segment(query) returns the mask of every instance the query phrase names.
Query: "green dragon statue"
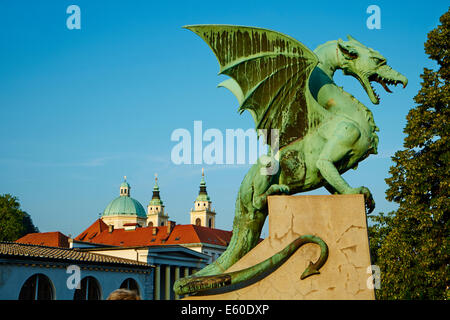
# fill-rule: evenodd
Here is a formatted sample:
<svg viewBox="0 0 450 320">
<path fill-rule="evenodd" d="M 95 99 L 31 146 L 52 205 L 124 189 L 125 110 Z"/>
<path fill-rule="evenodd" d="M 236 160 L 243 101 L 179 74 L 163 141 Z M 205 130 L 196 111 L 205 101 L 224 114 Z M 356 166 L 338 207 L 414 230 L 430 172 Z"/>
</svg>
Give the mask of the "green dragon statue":
<svg viewBox="0 0 450 320">
<path fill-rule="evenodd" d="M 326 261 L 328 253 L 327 245 L 318 237 L 310 235 L 302 236 L 272 257 L 250 268 L 230 273 L 223 273 L 258 244 L 264 222 L 268 214 L 267 199 L 268 195 L 283 194 L 289 195 L 324 187 L 332 194 L 364 194 L 367 213 L 372 212 L 375 206 L 370 190 L 364 186 L 353 188 L 340 175 L 346 171 L 357 167 L 358 163 L 377 151 L 378 138 L 372 112 L 356 99 L 333 82 L 335 70 L 341 69 L 345 75 L 350 75 L 359 80 L 373 104 L 379 104 L 380 100 L 370 82 L 378 82 L 387 92 L 391 92 L 387 85 L 407 84 L 407 78 L 387 65 L 386 59 L 378 52 L 362 44 L 350 36 L 347 41 L 339 40 L 326 42 L 313 52 L 297 40 L 278 32 L 260 28 L 224 25 L 196 25 L 185 27 L 200 36 L 212 49 L 220 64 L 220 73 L 231 77 L 220 85 L 229 89 L 239 100 L 239 111 L 249 110 L 255 122 L 256 129 L 271 130 L 277 129 L 279 150 L 274 156 L 280 166 L 275 174 L 263 174 L 261 169 L 268 166 L 260 161 L 252 166 L 241 184 L 236 202 L 232 238 L 226 251 L 214 262 L 193 275 L 177 280 L 174 285 L 174 290 L 178 295 L 196 293 L 249 280 L 270 269 L 279 266 L 301 246 L 306 243 L 315 243 L 321 247 L 321 257 L 307 268 L 301 278 L 315 274 Z M 268 145 L 276 143 L 267 138 Z"/>
</svg>

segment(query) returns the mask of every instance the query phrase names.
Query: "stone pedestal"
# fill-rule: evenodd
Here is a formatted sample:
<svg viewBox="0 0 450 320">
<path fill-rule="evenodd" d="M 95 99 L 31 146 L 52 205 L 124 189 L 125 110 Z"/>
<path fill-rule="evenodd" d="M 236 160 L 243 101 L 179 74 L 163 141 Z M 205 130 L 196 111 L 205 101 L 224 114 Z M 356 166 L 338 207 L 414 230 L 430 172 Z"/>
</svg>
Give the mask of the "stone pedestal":
<svg viewBox="0 0 450 320">
<path fill-rule="evenodd" d="M 374 290 L 368 288 L 367 283 L 371 273 L 367 271 L 371 263 L 370 259 L 366 217 L 364 206 L 364 200 L 362 195 L 336 195 L 320 196 L 308 195 L 304 196 L 269 196 L 269 237 L 260 243 L 227 271 L 231 272 L 249 267 L 258 263 L 278 252 L 300 235 L 312 234 L 321 238 L 327 243 L 329 250 L 328 260 L 320 270 L 320 274 L 300 280 L 300 276 L 311 261 L 316 261 L 320 254 L 319 246 L 312 244 L 306 244 L 299 249 L 282 265 L 263 279 L 246 287 L 220 294 L 188 297 L 187 299 L 221 299 L 236 300 L 241 299 L 256 300 L 260 299 L 267 300 L 340 299 L 374 299 Z"/>
</svg>

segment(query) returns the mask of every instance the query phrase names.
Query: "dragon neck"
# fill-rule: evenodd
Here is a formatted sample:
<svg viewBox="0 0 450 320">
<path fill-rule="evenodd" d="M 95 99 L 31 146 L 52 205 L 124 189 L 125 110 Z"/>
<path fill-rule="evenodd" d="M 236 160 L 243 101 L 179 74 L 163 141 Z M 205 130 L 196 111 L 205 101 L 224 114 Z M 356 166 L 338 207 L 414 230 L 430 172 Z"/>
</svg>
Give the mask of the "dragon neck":
<svg viewBox="0 0 450 320">
<path fill-rule="evenodd" d="M 319 60 L 318 67 L 324 71 L 327 76 L 331 79 L 333 79 L 334 74 L 337 69 L 341 69 L 340 61 L 344 58 L 340 56 L 341 54 L 338 49 L 336 40 L 332 40 L 325 43 L 317 47 L 313 52 L 318 56 Z"/>
<path fill-rule="evenodd" d="M 329 41 L 317 47 L 313 52 L 319 57 L 319 63 L 316 67 L 320 68 L 331 81 L 319 81 L 323 84 L 331 82 L 335 87 L 340 89 L 338 91 L 342 97 L 346 96 L 351 99 L 352 103 L 343 105 L 339 104 L 339 103 L 332 107 L 332 110 L 329 109 L 332 113 L 339 114 L 358 121 L 363 121 L 369 125 L 369 135 L 372 143 L 370 153 L 377 153 L 378 138 L 376 134 L 379 130 L 374 121 L 373 114 L 369 109 L 352 95 L 336 85 L 333 80 L 334 74 L 338 69 L 342 69 L 342 62 L 344 58 L 337 46 L 337 40 Z M 328 95 L 332 92 L 336 93 L 336 91 L 325 90 L 325 96 L 328 96 L 323 100 L 328 101 L 328 99 L 333 98 L 333 95 Z"/>
</svg>

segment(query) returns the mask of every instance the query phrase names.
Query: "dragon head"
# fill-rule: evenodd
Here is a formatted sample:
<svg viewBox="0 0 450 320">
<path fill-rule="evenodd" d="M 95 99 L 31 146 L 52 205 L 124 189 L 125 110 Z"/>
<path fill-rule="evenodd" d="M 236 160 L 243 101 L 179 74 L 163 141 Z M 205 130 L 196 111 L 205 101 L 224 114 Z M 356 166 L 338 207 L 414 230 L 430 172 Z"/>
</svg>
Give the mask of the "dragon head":
<svg viewBox="0 0 450 320">
<path fill-rule="evenodd" d="M 340 38 L 337 42 L 337 53 L 340 67 L 345 75 L 352 75 L 359 81 L 367 93 L 373 104 L 379 104 L 380 100 L 371 83 L 373 81 L 377 82 L 382 85 L 385 90 L 390 93 L 392 92 L 387 85 L 396 85 L 401 83 L 405 88 L 408 82 L 407 78 L 387 65 L 387 60 L 379 52 L 365 46 L 350 36 L 347 36 L 349 41 L 342 41 Z"/>
</svg>

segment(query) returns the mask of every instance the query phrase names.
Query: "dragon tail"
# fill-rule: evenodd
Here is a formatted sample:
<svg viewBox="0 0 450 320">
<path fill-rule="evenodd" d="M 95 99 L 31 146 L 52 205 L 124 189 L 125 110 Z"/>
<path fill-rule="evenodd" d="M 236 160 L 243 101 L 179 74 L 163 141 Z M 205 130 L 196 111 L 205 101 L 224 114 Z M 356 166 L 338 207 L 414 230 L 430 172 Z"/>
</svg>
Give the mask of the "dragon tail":
<svg viewBox="0 0 450 320">
<path fill-rule="evenodd" d="M 241 283 L 259 276 L 268 271 L 278 267 L 282 264 L 300 247 L 307 243 L 314 243 L 320 246 L 321 251 L 319 259 L 315 263 L 311 262 L 301 275 L 302 280 L 312 275 L 319 273 L 319 269 L 324 265 L 328 257 L 328 247 L 324 241 L 320 238 L 312 235 L 304 235 L 299 237 L 283 249 L 271 257 L 251 267 L 238 271 L 216 275 L 204 276 L 196 276 L 194 275 L 177 280 L 174 284 L 174 292 L 179 295 L 205 291 L 222 287 Z"/>
</svg>

